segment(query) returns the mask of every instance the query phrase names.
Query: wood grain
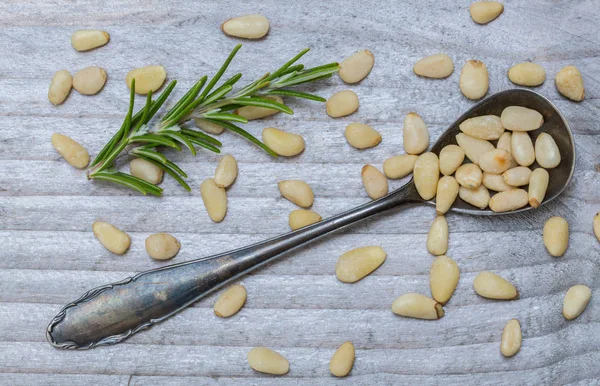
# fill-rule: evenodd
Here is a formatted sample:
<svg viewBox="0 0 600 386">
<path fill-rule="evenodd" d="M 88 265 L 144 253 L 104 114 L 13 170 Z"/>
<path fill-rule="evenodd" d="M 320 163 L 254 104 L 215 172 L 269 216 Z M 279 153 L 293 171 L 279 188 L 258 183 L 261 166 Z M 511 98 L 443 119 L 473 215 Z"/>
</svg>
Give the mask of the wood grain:
<svg viewBox="0 0 600 386">
<path fill-rule="evenodd" d="M 303 1 L 295 6 L 276 0 L 253 2 L 128 1 L 120 0 L 58 2 L 15 0 L 0 3 L 0 250 L 0 385 L 326 385 L 339 383 L 328 373 L 328 362 L 337 345 L 351 339 L 357 348 L 357 358 L 348 383 L 358 385 L 456 385 L 547 384 L 600 385 L 600 299 L 600 247 L 591 230 L 592 217 L 600 210 L 600 138 L 597 119 L 600 113 L 600 10 L 596 1 L 510 0 L 499 18 L 486 26 L 475 25 L 468 15 L 469 2 L 414 0 L 388 3 Z M 215 317 L 212 308 L 216 293 L 167 321 L 119 345 L 82 352 L 57 351 L 45 342 L 44 327 L 62 306 L 90 288 L 165 264 L 148 259 L 142 242 L 152 232 L 170 232 L 183 243 L 176 263 L 247 245 L 287 231 L 287 214 L 296 207 L 278 195 L 278 180 L 300 178 L 310 183 L 317 197 L 313 208 L 325 218 L 367 201 L 359 171 L 366 162 L 380 168 L 387 157 L 402 153 L 402 117 L 416 110 L 427 122 L 433 142 L 471 103 L 457 91 L 461 66 L 468 58 L 484 60 L 490 72 L 490 93 L 514 87 L 505 75 L 512 64 L 531 59 L 546 68 L 547 82 L 535 89 L 556 104 L 572 126 L 577 150 L 576 169 L 571 185 L 558 200 L 534 212 L 493 218 L 449 214 L 450 238 L 449 252 L 461 269 L 460 283 L 441 320 L 432 322 L 399 318 L 389 310 L 394 297 L 406 292 L 429 293 L 428 274 L 432 259 L 424 245 L 435 210 L 426 206 L 391 212 L 328 237 L 241 280 L 248 290 L 248 302 L 238 315 L 225 320 Z M 128 96 L 124 78 L 130 68 L 161 63 L 179 84 L 173 95 L 178 96 L 202 75 L 213 73 L 237 40 L 223 36 L 218 27 L 226 18 L 248 13 L 262 13 L 271 19 L 271 31 L 264 40 L 245 42 L 229 73 L 243 71 L 245 82 L 277 66 L 306 46 L 313 48 L 303 63 L 314 65 L 340 60 L 359 49 L 369 48 L 375 55 L 375 68 L 360 85 L 347 86 L 337 76 L 304 88 L 326 97 L 349 87 L 359 94 L 361 108 L 351 116 L 334 120 L 327 117 L 322 104 L 288 99 L 295 116 L 278 115 L 246 125 L 257 136 L 264 127 L 274 126 L 303 135 L 307 150 L 296 158 L 273 160 L 235 134 L 222 133 L 223 151 L 237 157 L 241 174 L 229 192 L 228 216 L 221 225 L 210 222 L 199 198 L 199 183 L 212 174 L 220 156 L 202 151 L 196 159 L 185 153 L 169 153 L 188 172 L 192 193 L 185 192 L 171 179 L 164 180 L 165 198 L 143 197 L 116 186 L 86 181 L 84 173 L 68 166 L 50 145 L 49 136 L 56 131 L 72 136 L 95 154 L 120 125 Z M 73 92 L 62 106 L 54 107 L 46 99 L 51 74 L 62 67 L 74 72 L 90 64 L 106 67 L 109 79 L 101 94 L 90 98 Z M 334 264 L 342 252 L 362 245 L 381 245 L 389 258 L 374 274 L 353 285 L 338 282 L 334 275 Z M 489 269 L 515 282 L 522 296 L 518 301 L 500 302 L 479 298 L 471 288 L 474 276 Z M 258 344 L 272 347 L 290 359 L 291 372 L 283 378 L 253 372 L 246 363 L 247 351 Z M 569 250 L 562 258 L 550 257 L 542 244 L 541 231 L 544 221 L 555 214 L 568 218 L 571 231 Z M 115 224 L 132 235 L 132 247 L 125 256 L 110 255 L 91 233 L 91 222 L 102 219 Z M 414 76 L 411 66 L 424 55 L 447 52 L 455 62 L 455 72 L 446 80 L 430 80 Z M 571 64 L 582 70 L 587 99 L 576 104 L 557 94 L 553 79 L 558 69 Z M 594 290 L 590 305 L 577 320 L 566 322 L 561 315 L 562 298 L 570 285 L 585 283 Z M 361 151 L 349 147 L 342 134 L 346 124 L 355 121 L 368 123 L 382 133 L 383 141 L 377 148 Z M 70 47 L 70 34 L 81 27 L 107 29 L 112 41 L 105 47 L 82 54 Z M 510 360 L 500 356 L 499 345 L 503 324 L 512 317 L 520 319 L 524 336 L 522 352 Z M 400 187 L 408 179 L 390 181 L 390 188 Z"/>
</svg>

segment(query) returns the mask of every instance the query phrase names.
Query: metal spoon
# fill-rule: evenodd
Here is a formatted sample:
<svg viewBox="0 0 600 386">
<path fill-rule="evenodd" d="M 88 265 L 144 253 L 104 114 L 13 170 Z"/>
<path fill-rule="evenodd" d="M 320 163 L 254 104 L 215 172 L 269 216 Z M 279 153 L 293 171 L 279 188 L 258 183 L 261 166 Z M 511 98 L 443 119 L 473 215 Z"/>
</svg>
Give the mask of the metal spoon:
<svg viewBox="0 0 600 386">
<path fill-rule="evenodd" d="M 140 273 L 123 281 L 102 286 L 91 290 L 75 301 L 66 305 L 47 327 L 47 339 L 54 347 L 66 349 L 85 349 L 97 346 L 118 343 L 139 331 L 147 328 L 182 310 L 207 294 L 253 270 L 280 257 L 285 253 L 305 245 L 325 235 L 361 220 L 399 206 L 422 203 L 435 205 L 434 201 L 425 201 L 420 198 L 412 181 L 382 198 L 307 227 L 240 249 Z M 438 154 L 444 146 L 455 143 L 455 136 L 459 132 L 459 123 L 472 117 L 490 114 L 500 115 L 505 107 L 515 105 L 528 107 L 538 111 L 544 116 L 544 123 L 541 129 L 531 133 L 534 138 L 542 131 L 549 133 L 555 140 L 561 153 L 562 161 L 558 167 L 550 170 L 550 182 L 543 205 L 553 200 L 566 188 L 573 174 L 575 155 L 574 142 L 566 120 L 551 102 L 537 93 L 522 88 L 500 92 L 485 99 L 475 105 L 450 126 L 433 147 L 432 151 Z M 479 215 L 496 215 L 501 214 L 476 208 L 458 198 L 451 210 L 455 212 Z M 509 213 L 529 211 L 532 207 L 525 207 Z"/>
</svg>

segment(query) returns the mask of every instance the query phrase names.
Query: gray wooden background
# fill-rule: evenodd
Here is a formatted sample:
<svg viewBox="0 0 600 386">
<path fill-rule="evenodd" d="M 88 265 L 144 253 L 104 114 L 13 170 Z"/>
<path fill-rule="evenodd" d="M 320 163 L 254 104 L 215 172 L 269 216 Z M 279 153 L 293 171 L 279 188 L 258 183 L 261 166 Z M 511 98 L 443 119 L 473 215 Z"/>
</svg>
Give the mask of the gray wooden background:
<svg viewBox="0 0 600 386">
<path fill-rule="evenodd" d="M 342 383 L 364 385 L 419 384 L 600 384 L 600 315 L 599 244 L 592 232 L 592 217 L 599 210 L 600 10 L 598 1 L 505 1 L 505 14 L 487 26 L 478 26 L 469 18 L 468 1 L 254 1 L 82 1 L 6 0 L 0 4 L 0 385 L 91 385 L 324 385 Z M 226 320 L 213 316 L 213 295 L 162 324 L 119 345 L 82 352 L 56 351 L 45 340 L 45 326 L 62 306 L 88 289 L 162 264 L 149 259 L 143 245 L 146 235 L 159 231 L 173 233 L 183 244 L 176 263 L 256 242 L 288 230 L 287 215 L 295 206 L 278 196 L 277 181 L 296 177 L 312 184 L 316 197 L 314 208 L 324 218 L 367 201 L 359 171 L 365 162 L 380 167 L 385 159 L 402 151 L 401 121 L 408 111 L 418 111 L 430 128 L 432 141 L 472 103 L 459 94 L 459 71 L 466 59 L 484 60 L 490 72 L 490 93 L 513 87 L 505 73 L 513 63 L 531 59 L 544 66 L 549 79 L 537 90 L 554 102 L 571 123 L 577 148 L 576 172 L 570 187 L 559 200 L 534 212 L 491 219 L 448 214 L 451 235 L 448 255 L 458 262 L 462 275 L 458 288 L 440 321 L 420 321 L 397 317 L 389 310 L 394 297 L 411 290 L 428 294 L 428 273 L 432 259 L 425 248 L 426 234 L 435 212 L 431 207 L 418 207 L 382 216 L 325 239 L 241 280 L 248 290 L 248 303 L 238 315 Z M 229 17 L 256 12 L 271 19 L 271 31 L 263 41 L 245 42 L 230 71 L 243 71 L 246 81 L 278 66 L 304 47 L 313 48 L 303 62 L 310 66 L 340 60 L 359 49 L 370 49 L 376 57 L 373 72 L 361 84 L 350 87 L 359 95 L 361 107 L 353 116 L 330 120 L 321 103 L 287 100 L 296 113 L 247 125 L 257 136 L 265 126 L 276 126 L 305 136 L 307 150 L 297 158 L 274 160 L 231 133 L 223 133 L 224 150 L 239 160 L 240 177 L 228 193 L 229 209 L 225 222 L 213 224 L 204 211 L 198 184 L 213 173 L 219 156 L 203 152 L 195 158 L 188 154 L 174 154 L 190 176 L 191 195 L 167 178 L 164 198 L 145 197 L 105 183 L 92 183 L 58 156 L 49 141 L 55 130 L 75 138 L 95 154 L 118 127 L 125 113 L 128 91 L 123 78 L 131 68 L 158 63 L 166 66 L 169 79 L 179 79 L 178 96 L 203 74 L 212 74 L 238 40 L 224 36 L 218 26 Z M 46 98 L 52 73 L 64 67 L 73 73 L 91 64 L 107 68 L 108 82 L 102 93 L 88 98 L 73 91 L 64 105 L 54 108 Z M 348 249 L 371 244 L 383 246 L 389 259 L 374 274 L 353 285 L 337 282 L 333 269 L 339 255 Z M 522 294 L 519 301 L 497 302 L 476 297 L 471 285 L 475 274 L 490 269 L 514 281 Z M 290 359 L 291 372 L 282 378 L 254 373 L 246 363 L 247 352 L 256 345 L 272 347 Z M 543 248 L 541 232 L 544 221 L 553 214 L 567 217 L 571 228 L 570 247 L 563 258 L 551 258 Z M 132 235 L 132 249 L 124 256 L 111 255 L 95 240 L 90 227 L 95 220 L 109 221 Z M 455 60 L 455 72 L 446 80 L 424 80 L 413 75 L 412 64 L 424 55 L 446 52 Z M 581 104 L 568 101 L 556 92 L 553 79 L 560 67 L 578 65 L 585 80 L 586 98 Z M 346 124 L 353 121 L 369 123 L 383 134 L 383 142 L 376 148 L 359 152 L 349 146 L 342 135 Z M 587 311 L 570 323 L 561 316 L 562 296 L 571 285 L 585 283 L 595 291 Z M 329 375 L 328 362 L 335 348 L 345 340 L 353 340 L 358 353 L 351 376 L 342 382 Z M 78 53 L 69 45 L 72 31 L 82 28 L 100 28 L 111 32 L 111 43 L 92 52 Z M 509 318 L 518 318 L 523 328 L 523 346 L 516 358 L 504 359 L 498 351 L 502 328 Z M 326 97 L 348 87 L 337 77 L 307 88 Z M 401 186 L 404 181 L 391 181 L 392 189 Z"/>
</svg>

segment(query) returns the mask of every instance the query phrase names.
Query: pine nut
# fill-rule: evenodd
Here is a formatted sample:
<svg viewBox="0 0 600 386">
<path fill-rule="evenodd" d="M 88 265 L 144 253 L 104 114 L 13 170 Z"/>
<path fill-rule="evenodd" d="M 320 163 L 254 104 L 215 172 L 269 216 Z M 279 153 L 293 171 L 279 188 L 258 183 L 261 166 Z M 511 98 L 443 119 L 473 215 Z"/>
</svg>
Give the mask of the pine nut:
<svg viewBox="0 0 600 386">
<path fill-rule="evenodd" d="M 478 164 L 478 160 L 481 155 L 489 151 L 494 149 L 494 146 L 488 141 L 475 138 L 463 133 L 456 134 L 456 140 L 458 144 L 463 150 L 467 158 L 474 164 Z"/>
<path fill-rule="evenodd" d="M 364 79 L 371 71 L 374 65 L 374 57 L 370 50 L 363 50 L 355 53 L 343 60 L 340 64 L 341 70 L 340 68 L 339 74 L 340 78 L 346 83 L 351 84 L 357 83 Z"/>
<path fill-rule="evenodd" d="M 498 140 L 496 148 L 499 149 L 503 149 L 511 153 L 511 162 L 509 168 L 510 169 L 515 167 L 519 165 L 518 164 L 512 155 L 512 146 L 511 144 L 512 140 L 512 136 L 511 132 L 506 131 Z"/>
<path fill-rule="evenodd" d="M 449 239 L 448 225 L 447 221 L 443 215 L 438 215 L 433 222 L 430 228 L 427 239 L 427 248 L 430 253 L 437 256 L 443 255 L 447 252 L 448 246 L 448 237 Z"/>
<path fill-rule="evenodd" d="M 490 198 L 490 194 L 488 190 L 485 186 L 481 185 L 477 188 L 473 189 L 469 189 L 461 186 L 459 189 L 459 197 L 464 201 L 480 209 L 484 209 L 488 206 Z"/>
<path fill-rule="evenodd" d="M 280 192 L 282 196 L 290 201 L 295 204 L 303 208 L 308 208 L 313 204 L 314 200 L 314 195 L 312 190 L 310 186 L 305 182 L 301 180 L 285 180 L 278 183 L 278 187 Z"/>
<path fill-rule="evenodd" d="M 228 188 L 236 179 L 238 174 L 238 167 L 236 159 L 232 155 L 227 154 L 221 158 L 219 162 L 215 171 L 214 178 L 215 184 L 220 187 L 224 188 Z"/>
<path fill-rule="evenodd" d="M 489 80 L 487 68 L 484 63 L 478 60 L 468 60 L 463 67 L 459 80 L 459 87 L 464 96 L 472 100 L 476 100 L 482 98 L 487 93 L 489 86 Z"/>
<path fill-rule="evenodd" d="M 71 90 L 73 83 L 73 78 L 70 73 L 66 70 L 60 70 L 54 74 L 49 87 L 48 96 L 49 101 L 54 105 L 58 105 L 64 102 Z"/>
<path fill-rule="evenodd" d="M 506 300 L 513 300 L 518 298 L 519 296 L 517 289 L 509 282 L 505 279 L 491 272 L 481 272 L 474 280 L 473 285 L 475 292 L 480 296 L 491 299 Z"/>
<path fill-rule="evenodd" d="M 446 256 L 442 255 L 437 257 L 433 262 L 430 271 L 430 287 L 433 299 L 443 305 L 447 303 L 453 294 L 458 283 L 460 274 L 458 266 L 454 260 Z"/>
<path fill-rule="evenodd" d="M 481 168 L 477 165 L 472 163 L 468 163 L 460 166 L 456 171 L 455 176 L 458 183 L 462 186 L 469 189 L 474 189 L 480 186 L 482 182 L 482 176 L 483 176 Z"/>
<path fill-rule="evenodd" d="M 305 148 L 305 143 L 303 138 L 299 135 L 283 131 L 276 128 L 265 128 L 262 132 L 262 136 L 263 142 L 277 154 L 281 156 L 291 157 L 300 154 Z"/>
<path fill-rule="evenodd" d="M 345 136 L 349 144 L 354 147 L 358 149 L 364 149 L 374 147 L 378 145 L 381 142 L 382 138 L 379 132 L 369 126 L 365 124 L 359 123 L 350 123 L 346 128 L 345 132 Z"/>
<path fill-rule="evenodd" d="M 135 94 L 146 95 L 151 91 L 154 92 L 162 86 L 166 78 L 167 74 L 165 68 L 159 64 L 154 66 L 147 66 L 130 70 L 126 76 L 126 84 L 131 89 L 133 79 L 135 79 Z"/>
<path fill-rule="evenodd" d="M 558 90 L 562 95 L 574 101 L 580 101 L 584 99 L 585 93 L 584 85 L 582 75 L 576 66 L 567 66 L 562 69 L 556 74 L 555 83 Z"/>
<path fill-rule="evenodd" d="M 444 214 L 450 209 L 457 197 L 459 189 L 459 185 L 455 178 L 451 176 L 443 176 L 438 182 L 436 198 L 436 210 L 438 214 Z"/>
<path fill-rule="evenodd" d="M 529 188 L 528 193 L 529 199 L 529 203 L 532 207 L 536 208 L 540 206 L 546 194 L 547 189 L 549 182 L 549 173 L 545 169 L 541 168 L 536 168 L 531 174 L 529 182 Z"/>
<path fill-rule="evenodd" d="M 593 227 L 594 233 L 599 242 L 600 240 L 600 212 L 596 214 L 593 220 Z"/>
<path fill-rule="evenodd" d="M 168 260 L 174 257 L 179 251 L 181 246 L 179 242 L 176 238 L 169 234 L 165 233 L 157 233 L 151 235 L 146 238 L 145 242 L 145 246 L 148 253 L 150 257 L 156 260 Z"/>
<path fill-rule="evenodd" d="M 352 283 L 357 282 L 377 269 L 386 260 L 386 253 L 381 247 L 375 246 L 368 246 L 366 247 L 357 248 L 346 252 L 340 256 L 335 268 L 337 278 L 342 282 L 347 283 Z"/>
<path fill-rule="evenodd" d="M 100 47 L 108 43 L 110 39 L 110 36 L 107 32 L 99 30 L 80 30 L 73 33 L 71 39 L 71 43 L 74 49 L 78 51 L 85 51 Z"/>
<path fill-rule="evenodd" d="M 411 112 L 404 118 L 403 135 L 403 146 L 406 153 L 411 154 L 418 155 L 425 151 L 429 145 L 429 132 L 424 121 L 418 114 Z"/>
<path fill-rule="evenodd" d="M 158 184 L 162 182 L 164 174 L 164 170 L 158 166 L 144 159 L 140 158 L 135 158 L 129 163 L 130 174 L 134 176 L 142 179 L 152 184 Z"/>
<path fill-rule="evenodd" d="M 506 357 L 511 357 L 518 353 L 521 347 L 522 341 L 522 333 L 520 324 L 517 319 L 512 319 L 508 321 L 503 330 L 501 344 L 500 349 L 502 354 Z"/>
<path fill-rule="evenodd" d="M 89 155 L 86 149 L 81 145 L 69 137 L 58 133 L 54 133 L 51 138 L 52 145 L 61 156 L 71 165 L 77 168 L 82 169 L 88 165 L 89 161 Z"/>
<path fill-rule="evenodd" d="M 93 95 L 99 92 L 104 86 L 106 82 L 107 76 L 106 71 L 102 68 L 95 66 L 91 66 L 81 70 L 77 72 L 73 78 L 73 87 L 80 93 L 84 95 Z"/>
<path fill-rule="evenodd" d="M 405 154 L 392 157 L 385 160 L 383 164 L 383 169 L 386 176 L 391 179 L 395 179 L 402 178 L 413 172 L 414 166 L 418 156 Z"/>
<path fill-rule="evenodd" d="M 229 19 L 221 25 L 221 29 L 225 34 L 230 36 L 248 39 L 259 39 L 263 37 L 268 33 L 270 26 L 269 20 L 265 16 L 257 14 L 251 14 Z"/>
<path fill-rule="evenodd" d="M 540 133 L 535 142 L 535 152 L 536 160 L 541 167 L 546 168 L 553 168 L 559 165 L 561 158 L 560 152 L 556 143 L 552 136 L 546 133 Z"/>
<path fill-rule="evenodd" d="M 196 126 L 197 127 L 210 134 L 216 135 L 220 134 L 224 131 L 224 127 L 218 124 L 204 120 L 205 119 L 195 118 L 194 122 Z"/>
<path fill-rule="evenodd" d="M 343 90 L 333 95 L 327 100 L 326 105 L 326 111 L 329 116 L 334 118 L 341 117 L 349 115 L 353 113 L 357 110 L 359 106 L 359 102 L 358 97 L 353 91 L 349 90 Z"/>
<path fill-rule="evenodd" d="M 264 347 L 255 347 L 248 354 L 248 362 L 251 368 L 259 372 L 276 375 L 283 375 L 289 372 L 289 364 L 288 360 L 276 352 Z"/>
<path fill-rule="evenodd" d="M 420 196 L 425 200 L 429 200 L 433 198 L 437 191 L 437 186 L 439 179 L 439 161 L 437 156 L 434 153 L 428 152 L 420 155 L 416 161 L 413 172 L 414 184 Z"/>
<path fill-rule="evenodd" d="M 512 137 L 511 132 L 509 132 L 505 131 L 498 140 L 496 149 L 502 149 L 506 150 L 510 152 L 511 150 L 511 141 Z"/>
<path fill-rule="evenodd" d="M 569 226 L 567 220 L 561 217 L 556 216 L 549 219 L 546 222 L 543 229 L 543 240 L 546 248 L 550 255 L 557 257 L 563 256 L 568 247 L 569 239 Z"/>
<path fill-rule="evenodd" d="M 395 299 L 392 305 L 392 311 L 396 314 L 402 316 L 430 320 L 437 320 L 444 316 L 444 312 L 442 304 L 426 296 L 415 293 L 409 293 L 402 295 Z"/>
<path fill-rule="evenodd" d="M 200 186 L 201 195 L 206 209 L 209 216 L 214 222 L 221 222 L 225 217 L 227 209 L 227 198 L 225 189 L 217 186 L 212 177 L 202 182 Z"/>
<path fill-rule="evenodd" d="M 474 21 L 479 24 L 486 24 L 496 19 L 499 15 L 503 13 L 504 8 L 503 4 L 498 2 L 492 1 L 480 1 L 473 3 L 470 7 L 470 14 L 473 20 Z"/>
<path fill-rule="evenodd" d="M 546 73 L 543 67 L 537 64 L 529 62 L 522 62 L 511 67 L 508 71 L 508 78 L 515 84 L 523 86 L 539 86 L 545 81 L 546 77 Z"/>
<path fill-rule="evenodd" d="M 591 290 L 588 286 L 579 284 L 581 285 L 576 285 L 570 288 L 565 295 L 563 303 L 563 316 L 568 320 L 572 320 L 576 318 L 584 311 L 588 304 L 590 300 L 592 295 Z"/>
<path fill-rule="evenodd" d="M 440 171 L 444 176 L 449 176 L 455 173 L 459 166 L 463 163 L 465 156 L 465 152 L 460 146 L 451 144 L 446 146 L 441 150 L 439 155 Z"/>
<path fill-rule="evenodd" d="M 510 211 L 522 208 L 528 204 L 528 194 L 526 190 L 520 189 L 513 189 L 506 191 L 497 193 L 490 198 L 489 205 L 490 209 L 495 212 L 503 212 Z"/>
<path fill-rule="evenodd" d="M 498 174 L 493 174 L 485 172 L 484 171 L 483 176 L 482 184 L 488 189 L 498 192 L 507 191 L 515 188 L 509 185 L 504 182 L 502 175 Z"/>
<path fill-rule="evenodd" d="M 240 284 L 229 286 L 218 298 L 213 307 L 215 315 L 222 318 L 227 318 L 232 316 L 239 312 L 244 305 L 247 299 L 247 292 L 244 286 Z"/>
<path fill-rule="evenodd" d="M 277 114 L 280 111 L 269 108 L 253 106 L 244 106 L 235 110 L 234 109 L 234 113 L 243 117 L 249 120 L 254 120 L 263 118 Z M 280 104 L 284 104 L 282 97 L 276 95 L 267 97 L 265 98 L 270 99 Z"/>
<path fill-rule="evenodd" d="M 330 361 L 329 366 L 331 374 L 337 377 L 343 377 L 347 376 L 350 372 L 353 366 L 355 358 L 355 349 L 353 344 L 349 341 L 342 344 L 336 351 Z"/>
<path fill-rule="evenodd" d="M 289 218 L 289 225 L 292 231 L 311 225 L 318 222 L 322 220 L 322 218 L 319 214 L 315 212 L 310 210 L 301 209 L 299 210 L 295 210 L 290 213 Z"/>
<path fill-rule="evenodd" d="M 452 58 L 445 54 L 435 54 L 424 58 L 415 63 L 413 67 L 413 72 L 417 75 L 425 77 L 438 79 L 445 78 L 451 75 L 454 69 Z"/>
<path fill-rule="evenodd" d="M 512 157 L 509 151 L 502 149 L 494 149 L 482 154 L 479 158 L 479 165 L 484 172 L 496 174 L 500 174 L 509 169 L 513 161 Z"/>
<path fill-rule="evenodd" d="M 461 123 L 460 122 L 459 128 L 462 132 L 472 137 L 484 140 L 498 140 L 505 130 L 502 125 L 500 117 L 493 115 L 486 115 L 467 119 Z"/>
<path fill-rule="evenodd" d="M 512 133 L 511 144 L 511 153 L 513 157 L 518 164 L 522 166 L 528 166 L 532 165 L 535 161 L 535 153 L 533 143 L 529 135 L 525 132 L 516 131 Z"/>
<path fill-rule="evenodd" d="M 114 254 L 121 255 L 127 251 L 131 242 L 130 236 L 125 233 L 114 226 L 105 222 L 98 221 L 94 222 L 92 227 L 94 235 L 105 248 Z"/>
<path fill-rule="evenodd" d="M 531 177 L 532 171 L 528 167 L 520 166 L 508 170 L 503 173 L 502 176 L 505 183 L 511 186 L 516 187 L 528 185 Z"/>
<path fill-rule="evenodd" d="M 370 165 L 365 165 L 361 171 L 361 175 L 364 187 L 366 191 L 370 198 L 374 199 L 378 199 L 388 194 L 388 183 L 386 178 L 384 174 L 374 167 Z"/>
<path fill-rule="evenodd" d="M 540 128 L 544 122 L 543 117 L 538 111 L 520 106 L 509 106 L 502 111 L 501 118 L 502 125 L 508 130 L 515 131 L 531 131 Z"/>
</svg>

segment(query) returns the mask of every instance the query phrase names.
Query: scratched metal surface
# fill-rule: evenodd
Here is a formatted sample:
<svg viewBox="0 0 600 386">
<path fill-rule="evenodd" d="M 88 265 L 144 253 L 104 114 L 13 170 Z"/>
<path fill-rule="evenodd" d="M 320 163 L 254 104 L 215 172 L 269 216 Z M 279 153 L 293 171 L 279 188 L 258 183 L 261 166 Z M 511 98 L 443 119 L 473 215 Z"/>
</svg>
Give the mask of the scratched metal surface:
<svg viewBox="0 0 600 386">
<path fill-rule="evenodd" d="M 0 330 L 0 384 L 189 385 L 266 385 L 331 384 L 338 382 L 329 375 L 328 362 L 335 348 L 345 340 L 354 341 L 358 356 L 348 384 L 599 384 L 600 338 L 599 245 L 592 233 L 592 217 L 600 208 L 599 147 L 600 79 L 600 11 L 597 1 L 507 1 L 504 14 L 486 27 L 471 22 L 466 1 L 346 2 L 300 1 L 222 2 L 158 1 L 10 1 L 0 3 Z M 150 232 L 170 232 L 183 243 L 175 263 L 242 246 L 287 231 L 287 215 L 295 206 L 278 196 L 277 181 L 292 178 L 305 179 L 316 193 L 315 210 L 326 217 L 367 201 L 360 179 L 360 169 L 365 162 L 381 167 L 383 160 L 402 151 L 401 121 L 407 112 L 415 111 L 425 118 L 434 141 L 449 123 L 472 104 L 458 93 L 458 76 L 465 59 L 484 60 L 490 72 L 490 93 L 513 87 L 505 73 L 516 62 L 532 59 L 545 67 L 549 79 L 537 90 L 552 100 L 571 123 L 577 148 L 577 166 L 572 184 L 560 199 L 537 211 L 494 219 L 449 215 L 450 252 L 461 268 L 462 278 L 442 320 L 432 322 L 404 319 L 391 314 L 390 304 L 397 295 L 410 291 L 428 293 L 428 272 L 432 258 L 425 249 L 426 233 L 435 213 L 431 207 L 418 207 L 392 213 L 358 225 L 323 240 L 241 280 L 248 290 L 248 303 L 238 315 L 226 320 L 216 318 L 211 310 L 215 295 L 203 300 L 168 321 L 117 346 L 81 352 L 57 351 L 45 342 L 44 327 L 61 307 L 88 289 L 161 264 L 148 258 L 142 244 Z M 177 95 L 203 74 L 211 74 L 238 40 L 223 36 L 218 26 L 227 18 L 256 11 L 271 19 L 271 31 L 264 40 L 246 43 L 230 69 L 243 72 L 247 80 L 279 65 L 305 46 L 313 49 L 304 62 L 310 66 L 341 59 L 359 49 L 371 49 L 377 61 L 371 75 L 359 85 L 347 87 L 337 77 L 307 88 L 324 96 L 349 87 L 359 94 L 361 108 L 352 116 L 334 120 L 327 117 L 323 106 L 313 102 L 288 101 L 296 113 L 293 117 L 280 115 L 247 125 L 254 134 L 271 125 L 303 135 L 308 147 L 299 158 L 273 160 L 231 133 L 222 134 L 225 150 L 239 159 L 240 176 L 229 192 L 228 217 L 220 224 L 211 224 L 203 208 L 197 186 L 213 173 L 218 157 L 208 153 L 173 155 L 190 174 L 191 195 L 167 178 L 164 198 L 147 198 L 116 187 L 86 181 L 83 173 L 68 166 L 51 147 L 50 134 L 56 131 L 72 136 L 95 154 L 117 128 L 126 108 L 125 74 L 133 67 L 158 63 L 166 66 L 169 78 L 181 81 Z M 52 73 L 64 67 L 72 72 L 89 65 L 103 65 L 110 77 L 103 92 L 88 98 L 73 91 L 64 105 L 54 108 L 45 97 Z M 389 258 L 375 273 L 355 285 L 340 284 L 334 276 L 334 264 L 342 251 L 368 244 L 382 245 Z M 470 283 L 481 270 L 493 270 L 516 283 L 522 295 L 519 301 L 495 302 L 476 297 Z M 286 356 L 292 364 L 290 374 L 277 378 L 253 372 L 246 363 L 246 353 L 257 344 L 272 347 Z M 541 237 L 543 222 L 552 215 L 566 216 L 571 228 L 570 246 L 564 258 L 552 258 L 545 252 Z M 132 249 L 124 256 L 113 256 L 101 247 L 91 232 L 91 222 L 102 219 L 121 227 L 132 236 Z M 419 57 L 444 51 L 454 58 L 456 70 L 447 80 L 428 80 L 415 77 L 410 68 Z M 554 88 L 553 76 L 563 65 L 578 65 L 585 79 L 586 99 L 578 105 L 561 97 Z M 359 152 L 346 144 L 342 130 L 351 120 L 369 123 L 383 134 L 383 142 L 376 148 Z M 596 291 L 584 315 L 568 323 L 561 316 L 562 298 L 567 288 L 580 282 Z M 107 29 L 113 38 L 107 46 L 87 53 L 76 53 L 69 44 L 72 31 L 89 27 Z M 520 319 L 524 336 L 522 351 L 512 359 L 504 359 L 498 350 L 502 327 L 509 318 Z M 392 189 L 404 181 L 391 181 Z"/>
</svg>

